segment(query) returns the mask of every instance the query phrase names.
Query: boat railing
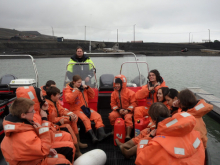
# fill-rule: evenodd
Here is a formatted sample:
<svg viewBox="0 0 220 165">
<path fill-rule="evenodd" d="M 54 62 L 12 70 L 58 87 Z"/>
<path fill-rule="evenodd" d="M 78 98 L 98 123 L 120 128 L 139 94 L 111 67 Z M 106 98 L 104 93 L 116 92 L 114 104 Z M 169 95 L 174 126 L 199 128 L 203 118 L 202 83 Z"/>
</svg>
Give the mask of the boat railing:
<svg viewBox="0 0 220 165">
<path fill-rule="evenodd" d="M 3 58 L 8 57 L 18 57 L 16 58 L 25 57 L 30 57 L 31 59 L 35 74 L 36 84 L 37 88 L 39 84 L 39 78 L 37 69 L 34 58 L 30 55 L 0 55 L 0 57 L 5 57 Z"/>
<path fill-rule="evenodd" d="M 135 53 L 131 52 L 120 52 L 106 53 L 89 53 L 85 52 L 85 54 L 89 56 L 90 55 L 133 55 L 135 59 L 135 61 L 137 61 L 137 57 Z"/>
</svg>

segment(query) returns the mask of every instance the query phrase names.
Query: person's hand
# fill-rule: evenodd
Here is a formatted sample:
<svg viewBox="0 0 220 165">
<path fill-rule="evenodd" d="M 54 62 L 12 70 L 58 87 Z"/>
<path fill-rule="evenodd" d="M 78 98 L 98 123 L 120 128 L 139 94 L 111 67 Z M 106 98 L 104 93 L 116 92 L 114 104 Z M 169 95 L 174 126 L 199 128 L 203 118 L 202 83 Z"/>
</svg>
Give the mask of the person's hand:
<svg viewBox="0 0 220 165">
<path fill-rule="evenodd" d="M 48 108 L 48 103 L 46 102 L 42 105 L 41 109 L 43 110 L 47 110 Z"/>
<path fill-rule="evenodd" d="M 44 117 L 47 117 L 47 113 L 43 110 L 41 108 L 40 115 L 42 118 Z"/>
<path fill-rule="evenodd" d="M 157 129 L 152 130 L 150 133 L 152 137 L 153 135 L 153 138 L 156 134 Z"/>
<path fill-rule="evenodd" d="M 120 109 L 119 112 L 122 116 L 124 113 L 124 109 Z"/>
<path fill-rule="evenodd" d="M 40 127 L 42 126 L 38 123 L 32 122 L 33 127 L 36 128 Z"/>
<path fill-rule="evenodd" d="M 85 82 L 87 82 L 91 79 L 88 77 L 87 77 L 85 78 Z"/>
<path fill-rule="evenodd" d="M 71 114 L 70 117 L 71 117 L 71 121 L 76 121 L 78 116 L 75 114 Z"/>
<path fill-rule="evenodd" d="M 179 100 L 175 100 L 173 103 L 173 107 L 180 107 L 180 101 Z"/>
<path fill-rule="evenodd" d="M 82 86 L 84 89 L 87 88 L 87 85 L 82 85 Z"/>
<path fill-rule="evenodd" d="M 64 118 L 60 119 L 59 121 L 61 124 L 62 126 L 64 123 Z"/>
<path fill-rule="evenodd" d="M 49 156 L 54 157 L 57 153 L 57 151 L 55 149 L 51 148 L 49 152 Z"/>
<path fill-rule="evenodd" d="M 150 128 L 146 128 L 147 129 L 147 133 L 148 135 L 151 131 Z"/>
<path fill-rule="evenodd" d="M 154 85 L 153 87 L 149 87 L 149 91 L 155 90 L 154 89 Z"/>
<path fill-rule="evenodd" d="M 124 110 L 124 114 L 122 115 L 124 115 L 128 114 L 128 110 Z"/>
</svg>

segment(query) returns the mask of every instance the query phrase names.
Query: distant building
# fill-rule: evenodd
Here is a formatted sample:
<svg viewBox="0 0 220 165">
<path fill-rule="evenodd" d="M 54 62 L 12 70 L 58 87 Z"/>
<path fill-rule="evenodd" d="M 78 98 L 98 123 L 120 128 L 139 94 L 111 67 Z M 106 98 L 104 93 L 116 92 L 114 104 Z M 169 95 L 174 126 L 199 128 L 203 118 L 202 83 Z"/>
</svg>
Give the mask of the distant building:
<svg viewBox="0 0 220 165">
<path fill-rule="evenodd" d="M 143 43 L 143 40 L 138 40 L 136 41 L 131 41 L 131 43 Z"/>
<path fill-rule="evenodd" d="M 202 39 L 202 42 L 208 43 L 206 42 L 211 42 L 211 40 L 207 39 Z"/>
<path fill-rule="evenodd" d="M 57 37 L 57 42 L 63 42 L 64 40 L 64 38 L 62 37 Z"/>
</svg>

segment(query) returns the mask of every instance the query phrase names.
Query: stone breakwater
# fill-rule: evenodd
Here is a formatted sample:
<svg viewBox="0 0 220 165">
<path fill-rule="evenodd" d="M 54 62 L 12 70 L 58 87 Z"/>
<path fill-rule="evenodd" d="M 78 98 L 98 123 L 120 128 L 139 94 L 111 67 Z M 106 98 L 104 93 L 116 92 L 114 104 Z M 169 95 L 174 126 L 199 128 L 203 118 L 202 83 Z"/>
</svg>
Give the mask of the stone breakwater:
<svg viewBox="0 0 220 165">
<path fill-rule="evenodd" d="M 87 41 L 66 41 L 62 42 L 50 41 L 43 41 L 39 42 L 33 41 L 4 41 L 0 41 L 0 54 L 29 54 L 35 57 L 68 57 L 75 53 L 75 47 L 79 46 L 83 47 L 84 51 L 88 53 L 90 43 Z M 143 54 L 147 56 L 218 56 L 220 55 L 219 51 L 200 51 L 206 49 L 211 49 L 220 50 L 220 44 L 216 43 L 158 43 L 119 43 L 119 49 L 123 50 L 126 52 L 133 52 L 137 54 Z M 105 53 L 101 50 L 104 48 L 111 48 L 116 44 L 112 42 L 92 42 L 91 48 L 93 53 L 97 52 L 98 53 L 104 53 L 99 56 L 109 56 L 108 53 Z M 180 51 L 185 48 L 186 48 L 190 51 L 186 52 L 182 52 Z"/>
</svg>

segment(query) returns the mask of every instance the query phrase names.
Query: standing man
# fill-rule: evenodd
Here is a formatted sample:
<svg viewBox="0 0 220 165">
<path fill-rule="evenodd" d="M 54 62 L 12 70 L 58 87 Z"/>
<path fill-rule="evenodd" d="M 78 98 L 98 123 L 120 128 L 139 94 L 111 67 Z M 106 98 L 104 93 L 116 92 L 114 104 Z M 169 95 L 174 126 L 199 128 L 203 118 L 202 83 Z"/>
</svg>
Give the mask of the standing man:
<svg viewBox="0 0 220 165">
<path fill-rule="evenodd" d="M 89 57 L 85 55 L 82 47 L 78 46 L 76 49 L 76 54 L 72 56 L 68 64 L 70 64 L 67 68 L 67 78 L 68 76 L 69 80 L 72 80 L 72 77 L 75 75 L 80 75 L 82 79 L 83 82 L 84 80 L 86 84 L 90 84 L 91 82 L 91 78 L 92 78 L 94 74 L 93 70 L 93 66 L 95 67 L 93 62 Z M 88 65 L 84 64 L 86 65 L 74 64 L 77 63 L 92 63 Z"/>
</svg>

